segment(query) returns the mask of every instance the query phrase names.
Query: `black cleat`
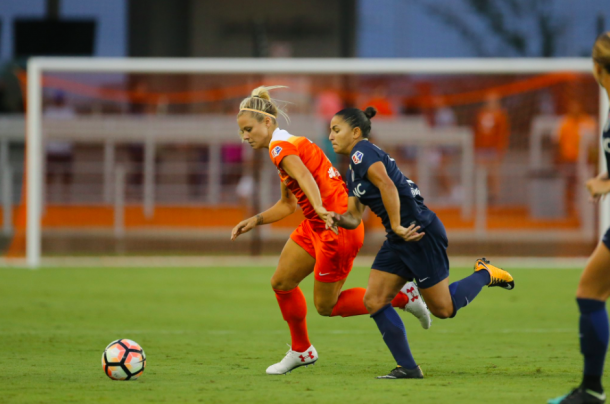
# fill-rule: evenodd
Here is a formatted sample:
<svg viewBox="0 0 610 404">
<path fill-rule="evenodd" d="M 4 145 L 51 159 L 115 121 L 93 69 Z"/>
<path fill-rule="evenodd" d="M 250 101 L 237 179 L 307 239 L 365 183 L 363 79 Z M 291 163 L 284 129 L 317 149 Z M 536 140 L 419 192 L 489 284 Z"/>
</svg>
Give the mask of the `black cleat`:
<svg viewBox="0 0 610 404">
<path fill-rule="evenodd" d="M 573 390 L 570 394 L 553 399 L 548 400 L 548 404 L 600 404 L 605 403 L 606 397 L 605 393 L 597 393 L 597 392 L 579 387 L 579 388 Z"/>
<path fill-rule="evenodd" d="M 397 367 L 391 371 L 388 375 L 382 376 L 378 376 L 377 379 L 422 379 L 424 376 L 421 369 L 418 365 L 417 368 L 411 369 L 407 369 L 403 367 Z"/>
</svg>

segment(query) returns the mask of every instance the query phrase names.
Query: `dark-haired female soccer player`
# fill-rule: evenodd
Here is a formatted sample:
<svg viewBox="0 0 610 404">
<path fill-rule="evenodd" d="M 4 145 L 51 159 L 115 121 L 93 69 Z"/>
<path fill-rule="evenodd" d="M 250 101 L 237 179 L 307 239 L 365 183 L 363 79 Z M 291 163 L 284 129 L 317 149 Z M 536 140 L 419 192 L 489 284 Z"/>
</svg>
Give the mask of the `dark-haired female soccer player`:
<svg viewBox="0 0 610 404">
<path fill-rule="evenodd" d="M 278 127 L 277 118 L 279 114 L 285 114 L 270 97 L 269 90 L 276 87 L 258 87 L 241 102 L 237 119 L 242 139 L 248 142 L 253 149 L 268 149 L 269 157 L 277 168 L 281 182 L 281 198 L 274 206 L 236 225 L 231 234 L 232 240 L 260 225 L 276 222 L 293 213 L 298 205 L 302 208 L 305 219 L 291 235 L 282 252 L 276 270 L 270 281 L 284 319 L 288 323 L 292 341 L 290 349 L 281 361 L 268 367 L 265 373 L 273 375 L 285 374 L 298 367 L 312 364 L 318 360 L 318 353 L 309 340 L 306 322 L 307 305 L 299 283 L 314 272 L 314 303 L 320 315 L 345 317 L 367 314 L 367 310 L 363 303 L 364 288 L 341 289 L 352 268 L 353 261 L 363 243 L 364 231 L 362 224 L 349 231 L 344 229 L 334 232 L 325 228 L 326 209 L 346 212 L 348 201 L 347 190 L 342 178 L 319 147 L 305 137 L 294 136 Z M 415 285 L 411 285 L 393 299 L 392 304 L 416 315 L 424 328 L 429 328 L 430 322 L 429 312 L 421 301 Z"/>
<path fill-rule="evenodd" d="M 343 109 L 332 118 L 329 138 L 336 153 L 350 156 L 350 165 L 347 175 L 349 197 L 347 213 L 329 212 L 326 216 L 326 223 L 329 228 L 337 226 L 348 229 L 353 229 L 360 225 L 365 206 L 369 206 L 374 213 L 381 218 L 387 233 L 387 238 L 373 263 L 364 300 L 365 305 L 378 327 L 398 366 L 387 375 L 378 377 L 387 379 L 410 378 L 422 378 L 423 374 L 410 352 L 404 325 L 390 303 L 406 282 L 415 278 L 431 313 L 440 318 L 453 318 L 459 309 L 469 304 L 478 294 L 485 285 L 514 289 L 514 279 L 509 273 L 492 265 L 483 258 L 476 260 L 473 275 L 448 285 L 449 265 L 446 253 L 448 242 L 443 224 L 432 211 L 427 208 L 416 184 L 403 175 L 392 158 L 381 149 L 367 140 L 371 127 L 370 119 L 376 115 L 376 109 L 369 107 L 364 111 L 355 108 Z"/>
<path fill-rule="evenodd" d="M 592 254 L 582 274 L 576 294 L 580 315 L 579 329 L 581 352 L 584 357 L 583 379 L 581 385 L 568 395 L 549 400 L 549 404 L 593 404 L 604 403 L 606 399 L 601 382 L 609 337 L 609 329 L 608 316 L 606 309 L 606 302 L 610 294 L 610 228 Z M 594 67 L 593 74 L 598 83 L 608 92 L 610 88 L 610 31 L 599 36 L 595 42 L 592 54 Z M 610 180 L 608 174 L 610 170 L 610 115 L 603 130 L 602 143 L 604 149 L 607 169 L 596 177 L 588 180 L 586 186 L 593 199 L 597 200 L 610 192 Z"/>
</svg>

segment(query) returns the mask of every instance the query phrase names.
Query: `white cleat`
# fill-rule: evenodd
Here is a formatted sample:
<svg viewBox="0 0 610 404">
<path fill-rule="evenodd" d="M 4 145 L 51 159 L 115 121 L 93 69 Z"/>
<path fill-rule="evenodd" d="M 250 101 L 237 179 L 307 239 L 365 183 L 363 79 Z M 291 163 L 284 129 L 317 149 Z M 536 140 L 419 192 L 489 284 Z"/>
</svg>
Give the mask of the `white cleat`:
<svg viewBox="0 0 610 404">
<path fill-rule="evenodd" d="M 318 359 L 318 353 L 312 344 L 305 352 L 297 352 L 290 349 L 286 354 L 286 355 L 280 362 L 268 367 L 266 371 L 267 375 L 280 375 L 289 373 L 294 369 L 303 366 L 313 365 Z"/>
<path fill-rule="evenodd" d="M 409 302 L 404 308 L 404 310 L 412 314 L 419 319 L 421 326 L 425 329 L 429 329 L 431 325 L 432 320 L 428 309 L 420 294 L 417 286 L 412 282 L 408 282 L 401 289 L 401 293 L 406 294 L 409 298 Z"/>
</svg>

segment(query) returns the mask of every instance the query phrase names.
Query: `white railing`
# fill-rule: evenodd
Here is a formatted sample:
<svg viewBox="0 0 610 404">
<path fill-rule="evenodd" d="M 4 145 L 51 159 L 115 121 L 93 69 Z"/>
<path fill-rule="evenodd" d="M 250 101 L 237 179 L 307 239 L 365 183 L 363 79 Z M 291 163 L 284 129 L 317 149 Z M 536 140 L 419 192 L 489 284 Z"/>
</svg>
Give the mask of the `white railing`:
<svg viewBox="0 0 610 404">
<path fill-rule="evenodd" d="M 590 128 L 583 128 L 579 140 L 579 152 L 575 166 L 576 173 L 576 184 L 565 183 L 564 187 L 575 187 L 576 201 L 576 205 L 581 225 L 583 236 L 590 238 L 594 237 L 596 228 L 594 223 L 595 213 L 589 202 L 589 196 L 587 191 L 583 184 L 595 174 L 588 164 L 589 152 L 594 145 L 599 142 L 597 132 Z M 543 170 L 553 170 L 554 163 L 552 160 L 554 156 L 548 153 L 544 153 L 543 146 L 544 139 L 548 137 L 555 143 L 558 143 L 559 129 L 562 117 L 558 116 L 544 115 L 533 118 L 530 131 L 529 164 L 530 170 L 533 172 Z M 602 161 L 606 158 L 602 155 Z"/>
<path fill-rule="evenodd" d="M 149 218 L 154 213 L 155 197 L 156 157 L 159 146 L 180 144 L 205 145 L 209 148 L 207 204 L 218 204 L 221 188 L 220 181 L 223 169 L 221 159 L 221 145 L 240 144 L 234 116 L 219 115 L 141 116 L 108 115 L 104 116 L 81 116 L 69 120 L 44 118 L 42 124 L 44 136 L 43 143 L 49 139 L 103 145 L 104 200 L 110 203 L 112 186 L 112 171 L 116 161 L 116 146 L 122 143 L 142 143 L 144 147 L 144 190 L 143 202 L 145 213 Z M 374 130 L 376 142 L 383 146 L 417 146 L 422 150 L 417 159 L 420 188 L 428 189 L 430 180 L 425 150 L 430 147 L 451 146 L 461 151 L 460 183 L 463 188 L 462 215 L 465 219 L 471 217 L 473 211 L 474 179 L 474 156 L 471 129 L 466 127 L 436 129 L 428 127 L 423 118 L 376 119 Z M 319 138 L 327 131 L 326 122 L 313 115 L 293 115 L 288 130 L 295 135 Z M 15 117 L 0 118 L 0 125 L 12 129 L 0 133 L 0 140 L 19 138 L 18 133 L 24 129 Z M 262 183 L 273 177 L 275 171 L 271 165 L 265 164 Z M 261 192 L 261 206 L 269 205 L 268 192 Z M 46 167 L 41 166 L 43 179 Z M 43 210 L 45 202 L 43 196 L 42 201 Z"/>
</svg>

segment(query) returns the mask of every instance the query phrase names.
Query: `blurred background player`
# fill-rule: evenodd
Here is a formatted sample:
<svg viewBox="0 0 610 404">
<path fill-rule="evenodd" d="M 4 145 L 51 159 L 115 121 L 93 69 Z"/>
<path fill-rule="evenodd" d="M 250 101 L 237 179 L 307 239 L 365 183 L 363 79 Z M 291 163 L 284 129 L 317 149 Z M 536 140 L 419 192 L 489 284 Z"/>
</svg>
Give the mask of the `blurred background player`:
<svg viewBox="0 0 610 404">
<path fill-rule="evenodd" d="M 250 144 L 253 149 L 269 149 L 270 158 L 278 169 L 281 182 L 281 199 L 271 208 L 239 223 L 232 231 L 232 240 L 260 225 L 276 222 L 293 213 L 298 205 L 302 208 L 305 219 L 291 235 L 280 256 L 278 266 L 270 281 L 284 319 L 289 325 L 292 340 L 291 348 L 282 361 L 267 368 L 267 374 L 284 374 L 297 367 L 315 363 L 319 354 L 309 341 L 306 323 L 307 306 L 304 296 L 298 284 L 314 271 L 314 302 L 318 313 L 324 316 L 339 316 L 346 317 L 369 313 L 363 303 L 365 288 L 356 288 L 340 291 L 351 269 L 353 261 L 363 243 L 364 229 L 361 223 L 352 230 L 339 229 L 327 230 L 324 221 L 328 209 L 339 212 L 346 212 L 348 199 L 347 190 L 341 176 L 319 147 L 306 138 L 294 136 L 278 127 L 277 121 L 278 113 L 288 118 L 270 97 L 269 90 L 277 87 L 259 87 L 252 91 L 252 95 L 241 102 L 237 119 L 242 139 Z M 404 293 L 396 294 L 392 302 L 393 306 L 412 310 L 426 328 L 429 324 L 429 315 L 413 284 L 408 295 Z"/>
<path fill-rule="evenodd" d="M 592 254 L 581 276 L 576 295 L 580 314 L 579 329 L 581 352 L 584 357 L 583 379 L 580 386 L 567 395 L 550 400 L 548 404 L 590 404 L 605 403 L 606 397 L 601 382 L 608 344 L 609 332 L 608 315 L 606 309 L 606 301 L 610 295 L 610 229 L 608 229 Z M 594 65 L 593 74 L 598 83 L 608 92 L 610 85 L 610 32 L 606 32 L 598 37 L 594 45 L 592 54 Z M 610 115 L 603 130 L 602 139 L 606 162 L 606 171 L 587 181 L 586 186 L 593 200 L 597 201 L 602 197 L 610 192 L 610 180 L 608 174 L 610 170 Z"/>
<path fill-rule="evenodd" d="M 328 139 L 326 129 L 335 113 L 339 110 L 343 109 L 344 103 L 340 96 L 339 92 L 335 88 L 331 87 L 332 88 L 326 88 L 317 95 L 315 106 L 315 110 L 318 118 L 324 121 L 327 125 L 324 126 L 324 131 L 320 139 L 321 145 L 324 152 L 334 166 L 337 166 L 338 162 L 338 156 L 333 152 L 332 145 Z"/>
<path fill-rule="evenodd" d="M 559 171 L 565 176 L 567 184 L 574 184 L 577 179 L 577 164 L 580 152 L 581 138 L 589 134 L 592 134 L 596 127 L 595 120 L 585 113 L 581 104 L 576 99 L 569 100 L 568 115 L 563 116 L 559 124 L 558 131 L 558 136 L 553 139 L 557 139 L 557 149 L 556 160 Z M 575 208 L 576 196 L 575 187 L 567 186 L 565 195 L 566 205 L 569 212 L 573 212 Z"/>
<path fill-rule="evenodd" d="M 515 287 L 513 277 L 507 272 L 492 265 L 483 258 L 476 260 L 474 274 L 448 285 L 449 263 L 446 252 L 448 242 L 444 226 L 435 213 L 427 208 L 416 184 L 403 175 L 392 158 L 380 148 L 368 141 L 371 125 L 370 119 L 376 115 L 375 108 L 369 107 L 364 111 L 354 108 L 345 109 L 337 113 L 331 122 L 330 138 L 336 153 L 350 156 L 350 168 L 347 173 L 349 199 L 347 212 L 342 215 L 332 211 L 325 214 L 328 228 L 338 226 L 349 230 L 361 226 L 362 213 L 367 205 L 381 219 L 386 229 L 387 237 L 373 262 L 364 301 L 367 308 L 379 329 L 398 366 L 387 375 L 378 377 L 386 379 L 411 378 L 423 378 L 423 373 L 412 356 L 406 336 L 404 324 L 390 303 L 409 280 L 416 279 L 421 293 L 434 315 L 440 318 L 453 318 L 459 309 L 469 304 L 478 294 L 485 285 L 502 287 L 511 290 Z"/>
<path fill-rule="evenodd" d="M 45 145 L 47 160 L 47 168 L 46 173 L 47 183 L 50 189 L 53 201 L 57 199 L 64 203 L 68 202 L 70 186 L 72 182 L 74 153 L 74 146 L 73 142 L 65 140 L 48 140 Z M 44 113 L 45 117 L 55 120 L 73 120 L 77 115 L 73 107 L 67 103 L 65 94 L 61 91 L 58 91 L 53 94 L 52 102 L 45 108 Z M 57 192 L 53 192 L 54 188 L 53 183 L 55 179 L 60 179 L 59 183 L 61 191 Z"/>
<path fill-rule="evenodd" d="M 474 125 L 474 142 L 476 157 L 476 165 L 483 167 L 487 170 L 489 195 L 491 202 L 497 202 L 500 194 L 500 168 L 509 143 L 510 128 L 507 113 L 501 106 L 499 96 L 497 93 L 492 92 L 487 95 L 486 102 L 484 106 L 477 114 Z"/>
<path fill-rule="evenodd" d="M 451 155 L 459 152 L 455 147 L 447 146 L 432 147 L 425 148 L 426 158 L 433 176 L 438 184 L 440 197 L 447 198 L 459 199 L 459 193 L 460 187 L 452 184 L 448 166 Z M 432 109 L 431 113 L 425 114 L 428 124 L 431 128 L 444 129 L 451 129 L 457 127 L 457 119 L 452 108 L 446 105 L 443 97 L 434 97 L 432 100 Z"/>
</svg>

